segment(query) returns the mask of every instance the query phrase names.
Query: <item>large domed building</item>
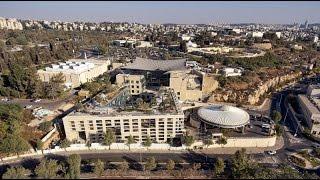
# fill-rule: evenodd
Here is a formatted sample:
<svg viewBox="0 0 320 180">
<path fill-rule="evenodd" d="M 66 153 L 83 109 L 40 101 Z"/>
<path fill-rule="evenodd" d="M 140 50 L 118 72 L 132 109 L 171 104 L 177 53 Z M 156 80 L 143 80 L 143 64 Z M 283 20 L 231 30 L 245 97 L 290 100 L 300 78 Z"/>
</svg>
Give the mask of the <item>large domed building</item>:
<svg viewBox="0 0 320 180">
<path fill-rule="evenodd" d="M 198 109 L 197 113 L 198 119 L 206 124 L 211 125 L 215 127 L 226 128 L 236 128 L 243 127 L 248 124 L 250 123 L 250 119 L 249 114 L 245 111 L 236 107 L 225 105 L 212 105 L 210 106 L 202 107 Z"/>
</svg>

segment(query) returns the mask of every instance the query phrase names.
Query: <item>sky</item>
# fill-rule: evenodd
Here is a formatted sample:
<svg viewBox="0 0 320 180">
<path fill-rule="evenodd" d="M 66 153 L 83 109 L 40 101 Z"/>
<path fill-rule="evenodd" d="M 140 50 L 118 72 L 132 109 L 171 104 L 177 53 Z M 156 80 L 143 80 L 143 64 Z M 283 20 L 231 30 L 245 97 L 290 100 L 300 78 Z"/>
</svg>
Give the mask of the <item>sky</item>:
<svg viewBox="0 0 320 180">
<path fill-rule="evenodd" d="M 148 24 L 150 23 L 155 24 L 167 23 L 190 24 L 229 23 L 255 23 L 278 24 L 304 23 L 307 19 L 311 23 L 319 23 L 320 19 L 320 1 L 277 1 L 224 1 L 160 1 L 112 1 L 105 2 L 101 1 L 65 1 L 67 2 L 59 1 L 15 1 L 2 1 L 0 4 L 0 17 L 24 19 L 45 20 L 51 21 L 56 20 L 71 22 L 75 21 L 98 22 L 104 22 L 108 21 L 117 22 L 134 22 Z"/>
</svg>

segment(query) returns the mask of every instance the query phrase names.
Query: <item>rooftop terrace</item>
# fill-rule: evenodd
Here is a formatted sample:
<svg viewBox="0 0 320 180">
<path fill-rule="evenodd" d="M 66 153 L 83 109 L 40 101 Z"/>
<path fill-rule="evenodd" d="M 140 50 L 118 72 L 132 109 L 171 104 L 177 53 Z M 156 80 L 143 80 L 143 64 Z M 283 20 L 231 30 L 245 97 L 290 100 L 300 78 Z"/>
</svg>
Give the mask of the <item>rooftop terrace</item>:
<svg viewBox="0 0 320 180">
<path fill-rule="evenodd" d="M 97 96 L 88 102 L 81 108 L 74 112 L 73 115 L 83 115 L 87 114 L 91 115 L 112 116 L 126 116 L 130 115 L 134 116 L 151 115 L 176 114 L 183 114 L 183 112 L 177 98 L 171 89 L 162 89 L 158 91 L 153 91 L 149 90 L 144 92 L 139 95 L 135 96 L 130 95 L 129 91 L 127 87 L 123 87 L 121 88 L 115 88 L 112 92 L 98 94 Z"/>
</svg>

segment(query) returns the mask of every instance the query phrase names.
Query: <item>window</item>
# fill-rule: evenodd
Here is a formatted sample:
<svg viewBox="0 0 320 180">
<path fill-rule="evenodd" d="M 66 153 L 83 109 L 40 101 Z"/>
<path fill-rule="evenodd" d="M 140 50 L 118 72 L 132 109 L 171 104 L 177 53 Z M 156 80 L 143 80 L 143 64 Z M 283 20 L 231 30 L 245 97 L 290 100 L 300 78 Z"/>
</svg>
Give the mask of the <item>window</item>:
<svg viewBox="0 0 320 180">
<path fill-rule="evenodd" d="M 177 92 L 177 95 L 180 95 L 180 92 Z"/>
<path fill-rule="evenodd" d="M 132 85 L 131 88 L 134 88 L 134 85 Z"/>
<path fill-rule="evenodd" d="M 102 120 L 96 120 L 97 125 L 98 123 L 102 123 Z"/>
<path fill-rule="evenodd" d="M 139 81 L 136 81 L 136 84 L 139 84 Z"/>
<path fill-rule="evenodd" d="M 134 83 L 133 79 L 131 82 L 132 83 Z"/>
<path fill-rule="evenodd" d="M 134 93 L 134 90 L 132 90 L 132 93 Z"/>
<path fill-rule="evenodd" d="M 139 86 L 136 86 L 136 88 L 139 88 Z"/>
</svg>

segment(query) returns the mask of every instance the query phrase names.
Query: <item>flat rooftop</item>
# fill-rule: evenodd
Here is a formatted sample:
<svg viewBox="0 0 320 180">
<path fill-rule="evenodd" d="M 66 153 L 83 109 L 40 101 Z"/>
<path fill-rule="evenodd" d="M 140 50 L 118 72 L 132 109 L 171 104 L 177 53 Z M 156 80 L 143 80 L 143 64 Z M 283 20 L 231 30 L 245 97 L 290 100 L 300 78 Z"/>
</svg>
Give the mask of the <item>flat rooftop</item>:
<svg viewBox="0 0 320 180">
<path fill-rule="evenodd" d="M 54 72 L 70 73 L 79 74 L 86 71 L 94 69 L 94 68 L 106 63 L 108 62 L 106 61 L 104 61 L 92 59 L 83 60 L 85 59 L 71 59 L 69 60 L 64 62 L 60 62 L 55 64 L 52 64 L 47 67 L 43 70 L 40 70 L 38 71 Z"/>
</svg>

